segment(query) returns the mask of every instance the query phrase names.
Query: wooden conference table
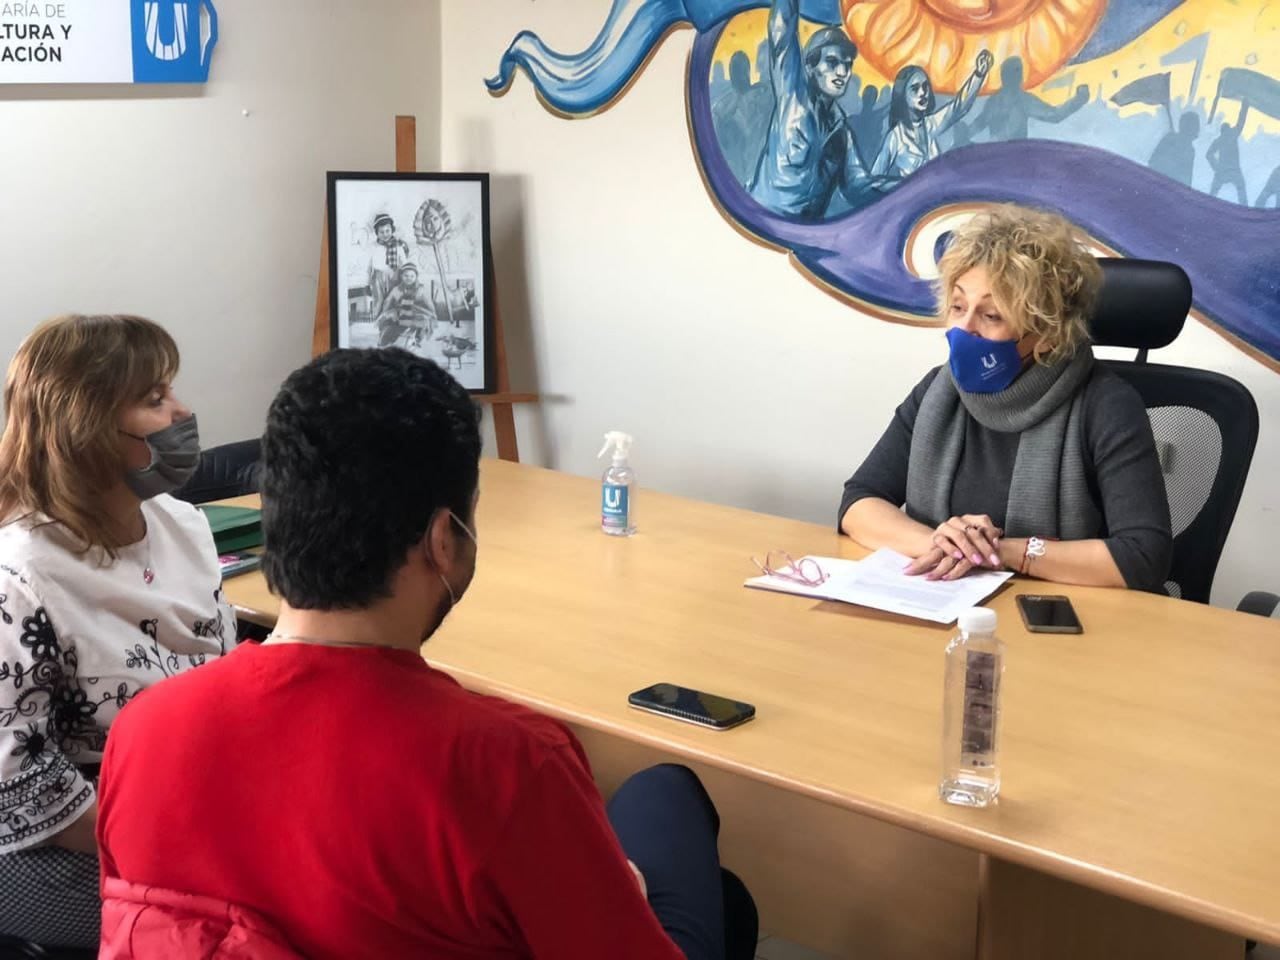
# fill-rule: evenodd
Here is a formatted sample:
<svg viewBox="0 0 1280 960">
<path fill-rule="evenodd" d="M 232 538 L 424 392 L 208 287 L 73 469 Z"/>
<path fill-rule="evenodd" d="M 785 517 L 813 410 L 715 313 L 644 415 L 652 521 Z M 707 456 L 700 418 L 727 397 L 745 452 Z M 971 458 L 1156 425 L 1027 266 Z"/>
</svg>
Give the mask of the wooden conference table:
<svg viewBox="0 0 1280 960">
<path fill-rule="evenodd" d="M 1098 588 L 1052 588 L 1071 597 L 1087 631 L 1079 636 L 1026 633 L 1015 609 L 1014 593 L 1044 588 L 1015 581 L 993 599 L 1008 648 L 1003 700 L 1002 795 L 992 810 L 945 806 L 937 797 L 945 644 L 952 630 L 855 607 L 744 589 L 751 556 L 771 549 L 856 558 L 865 552 L 830 528 L 640 491 L 638 536 L 612 539 L 598 531 L 598 482 L 488 459 L 482 466 L 478 573 L 464 603 L 423 649 L 427 659 L 471 688 L 503 696 L 564 719 L 581 735 L 605 791 L 645 764 L 675 757 L 699 770 L 721 811 L 723 860 L 745 878 L 760 904 L 763 929 L 842 957 L 943 958 L 1241 958 L 1244 936 L 1280 943 L 1280 622 L 1158 597 Z M 704 730 L 629 709 L 627 693 L 658 681 L 674 682 L 755 703 L 757 719 L 726 733 Z M 228 580 L 225 591 L 246 618 L 270 625 L 278 607 L 258 573 Z"/>
</svg>

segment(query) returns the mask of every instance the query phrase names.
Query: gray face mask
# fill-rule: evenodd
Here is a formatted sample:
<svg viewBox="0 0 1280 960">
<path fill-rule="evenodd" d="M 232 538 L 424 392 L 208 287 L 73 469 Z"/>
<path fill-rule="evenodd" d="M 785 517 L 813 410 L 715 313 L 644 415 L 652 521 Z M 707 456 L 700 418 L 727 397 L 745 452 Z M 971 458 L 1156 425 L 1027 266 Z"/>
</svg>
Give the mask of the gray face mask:
<svg viewBox="0 0 1280 960">
<path fill-rule="evenodd" d="M 192 416 L 144 437 L 125 433 L 146 443 L 151 452 L 152 461 L 147 468 L 127 470 L 124 482 L 135 495 L 144 500 L 179 489 L 189 479 L 198 467 L 201 452 L 196 416 Z"/>
</svg>

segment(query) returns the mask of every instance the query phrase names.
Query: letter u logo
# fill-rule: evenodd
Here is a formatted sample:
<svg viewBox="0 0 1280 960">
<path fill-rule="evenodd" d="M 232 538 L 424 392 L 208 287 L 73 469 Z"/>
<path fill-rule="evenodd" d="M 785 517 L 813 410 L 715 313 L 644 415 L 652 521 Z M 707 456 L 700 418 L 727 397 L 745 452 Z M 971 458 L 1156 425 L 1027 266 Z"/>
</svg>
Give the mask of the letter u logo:
<svg viewBox="0 0 1280 960">
<path fill-rule="evenodd" d="M 998 364 L 998 360 L 993 353 L 982 357 L 981 359 L 984 369 L 990 370 L 995 368 Z"/>
<path fill-rule="evenodd" d="M 621 504 L 621 491 L 616 488 L 611 488 L 605 490 L 605 504 L 610 509 L 618 509 Z"/>
<path fill-rule="evenodd" d="M 146 39 L 147 48 L 153 56 L 162 61 L 172 61 L 180 59 L 186 53 L 188 28 L 188 4 L 184 2 L 173 3 L 173 37 L 170 43 L 160 43 L 159 26 L 160 2 L 148 2 L 144 4 Z"/>
</svg>

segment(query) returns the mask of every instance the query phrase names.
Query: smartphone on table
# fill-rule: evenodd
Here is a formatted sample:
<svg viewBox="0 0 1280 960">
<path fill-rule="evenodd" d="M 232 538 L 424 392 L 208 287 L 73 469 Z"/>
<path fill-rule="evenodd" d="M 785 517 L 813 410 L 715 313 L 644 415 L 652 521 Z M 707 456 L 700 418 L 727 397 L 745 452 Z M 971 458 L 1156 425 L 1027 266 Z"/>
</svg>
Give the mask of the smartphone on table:
<svg viewBox="0 0 1280 960">
<path fill-rule="evenodd" d="M 220 555 L 218 559 L 220 568 L 221 576 L 223 580 L 258 569 L 261 564 L 262 558 L 260 554 L 254 552 L 238 551 Z"/>
<path fill-rule="evenodd" d="M 1083 632 L 1083 627 L 1069 599 L 1061 595 L 1040 595 L 1018 594 L 1015 599 L 1027 630 L 1033 632 L 1079 634 Z"/>
<path fill-rule="evenodd" d="M 658 683 L 628 695 L 628 704 L 638 709 L 717 730 L 723 730 L 742 724 L 755 716 L 755 707 L 750 704 L 669 683 Z"/>
</svg>

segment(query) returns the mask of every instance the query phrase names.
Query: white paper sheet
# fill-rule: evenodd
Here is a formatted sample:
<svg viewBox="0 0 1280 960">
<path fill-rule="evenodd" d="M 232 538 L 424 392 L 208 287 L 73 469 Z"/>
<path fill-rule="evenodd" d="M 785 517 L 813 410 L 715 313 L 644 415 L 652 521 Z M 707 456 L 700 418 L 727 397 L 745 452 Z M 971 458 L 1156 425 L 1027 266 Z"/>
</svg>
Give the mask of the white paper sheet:
<svg viewBox="0 0 1280 960">
<path fill-rule="evenodd" d="M 783 578 L 764 576 L 747 579 L 744 586 L 860 605 L 897 614 L 944 624 L 952 624 L 965 609 L 979 605 L 1013 574 L 1007 571 L 975 571 L 955 581 L 931 581 L 906 575 L 903 570 L 911 561 L 908 557 L 886 548 L 877 551 L 860 562 L 836 558 L 811 557 L 829 577 L 821 586 L 811 587 Z"/>
</svg>

